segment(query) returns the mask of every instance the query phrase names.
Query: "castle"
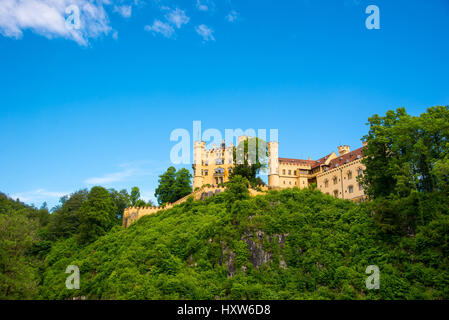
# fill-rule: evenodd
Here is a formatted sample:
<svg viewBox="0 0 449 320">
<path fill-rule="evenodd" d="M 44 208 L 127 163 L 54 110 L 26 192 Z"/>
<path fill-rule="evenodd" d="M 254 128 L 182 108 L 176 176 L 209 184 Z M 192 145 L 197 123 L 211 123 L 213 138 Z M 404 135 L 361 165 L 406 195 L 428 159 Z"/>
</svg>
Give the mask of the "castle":
<svg viewBox="0 0 449 320">
<path fill-rule="evenodd" d="M 340 198 L 358 201 L 364 198 L 363 186 L 357 182 L 356 177 L 362 174 L 365 167 L 361 162 L 363 146 L 351 152 L 349 145 L 338 146 L 338 154 L 333 152 L 317 160 L 305 159 L 282 158 L 278 156 L 278 142 L 268 142 L 268 187 L 272 189 L 281 188 L 290 188 L 294 187 L 305 188 L 312 184 L 316 184 L 317 188 L 324 193 Z M 206 185 L 217 186 L 227 182 L 234 166 L 233 151 L 235 147 L 231 144 L 227 147 L 224 141 L 219 148 L 215 144 L 212 149 L 206 150 L 204 140 L 194 143 L 193 186 L 194 190 Z M 240 136 L 237 144 L 252 137 Z"/>
<path fill-rule="evenodd" d="M 363 187 L 357 180 L 357 176 L 362 175 L 365 167 L 361 162 L 363 154 L 362 153 L 364 146 L 353 151 L 346 145 L 338 146 L 338 154 L 333 152 L 317 160 L 305 159 L 282 158 L 278 157 L 278 142 L 268 142 L 268 186 L 259 186 L 255 189 L 249 188 L 250 196 L 262 194 L 270 189 L 279 189 L 296 187 L 305 188 L 314 183 L 322 192 L 338 198 L 360 201 L 365 197 Z M 123 219 L 123 227 L 127 227 L 143 216 L 153 214 L 161 210 L 168 209 L 187 200 L 191 195 L 196 200 L 202 199 L 224 191 L 223 183 L 227 182 L 235 165 L 234 152 L 235 148 L 232 143 L 227 147 L 225 141 L 218 148 L 215 144 L 212 149 L 206 149 L 204 141 L 194 142 L 193 187 L 193 192 L 173 203 L 163 206 L 129 207 L 124 210 Z M 238 145 L 252 137 L 240 136 L 238 140 Z"/>
</svg>

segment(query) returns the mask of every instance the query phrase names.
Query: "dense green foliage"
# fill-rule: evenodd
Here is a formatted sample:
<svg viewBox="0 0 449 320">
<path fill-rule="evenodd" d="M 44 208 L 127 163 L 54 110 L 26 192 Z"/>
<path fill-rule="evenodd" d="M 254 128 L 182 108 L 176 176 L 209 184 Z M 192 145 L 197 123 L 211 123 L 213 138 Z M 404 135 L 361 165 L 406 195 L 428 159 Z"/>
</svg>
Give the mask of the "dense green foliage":
<svg viewBox="0 0 449 320">
<path fill-rule="evenodd" d="M 364 138 L 367 142 L 367 147 L 364 151 L 365 158 L 361 161 L 367 166 L 361 181 L 365 186 L 365 191 L 373 200 L 371 205 L 375 221 L 383 232 L 391 236 L 392 241 L 396 240 L 395 235 L 415 235 L 418 226 L 428 223 L 447 210 L 445 201 L 449 196 L 449 107 L 432 107 L 419 116 L 409 116 L 403 107 L 394 111 L 388 111 L 385 116 L 375 115 L 369 119 L 370 129 L 368 134 Z"/>
<path fill-rule="evenodd" d="M 415 237 L 401 237 L 395 244 L 385 240 L 384 235 L 371 218 L 369 203 L 357 204 L 325 195 L 316 190 L 289 189 L 253 198 L 241 195 L 239 181 L 227 191 L 205 201 L 189 201 L 171 209 L 144 217 L 127 229 L 116 228 L 90 245 L 82 248 L 72 239 L 57 242 L 46 259 L 44 278 L 40 293 L 44 299 L 61 299 L 82 296 L 93 299 L 309 299 L 449 299 L 448 227 L 449 223 L 447 212 L 439 215 L 430 223 L 419 227 Z M 81 290 L 67 290 L 64 285 L 66 276 L 64 270 L 69 263 L 79 265 L 81 273 Z M 381 290 L 367 290 L 365 286 L 365 270 L 368 265 L 378 265 L 381 273 Z"/>
<path fill-rule="evenodd" d="M 448 193 L 449 189 L 449 107 L 432 107 L 419 116 L 410 116 L 403 107 L 394 111 L 388 111 L 385 116 L 375 115 L 369 118 L 370 131 L 364 138 L 368 144 L 364 153 L 365 157 L 363 161 L 366 166 L 363 182 L 366 186 L 366 193 L 373 197 L 378 197 L 394 195 L 400 197 L 406 197 L 415 192 L 443 192 Z"/>
<path fill-rule="evenodd" d="M 101 187 L 94 187 L 90 190 L 81 190 L 60 199 L 60 205 L 52 209 L 51 215 L 45 205 L 39 209 L 11 199 L 0 193 L 0 299 L 26 299 L 38 297 L 38 289 L 42 276 L 43 262 L 50 249 L 58 240 L 67 239 L 75 240 L 82 245 L 87 245 L 106 233 L 114 226 L 118 226 L 124 209 L 130 205 L 130 197 L 126 190 L 117 191 L 113 189 L 107 190 Z M 137 194 L 137 202 L 141 202 L 139 189 L 135 187 L 133 191 Z"/>
<path fill-rule="evenodd" d="M 0 192 L 0 299 L 29 299 L 37 296 L 38 292 L 39 276 L 39 268 L 42 264 L 40 251 L 44 250 L 49 247 L 49 244 L 43 240 L 39 230 L 47 225 L 49 218 L 48 210 L 44 207 L 38 209 L 10 199 L 5 195 Z"/>
<path fill-rule="evenodd" d="M 188 170 L 184 168 L 179 169 L 178 172 L 172 165 L 164 173 L 159 176 L 159 183 L 158 187 L 155 191 L 155 195 L 157 198 L 159 204 L 172 203 L 191 193 L 192 189 L 191 180 L 192 176 Z"/>
</svg>

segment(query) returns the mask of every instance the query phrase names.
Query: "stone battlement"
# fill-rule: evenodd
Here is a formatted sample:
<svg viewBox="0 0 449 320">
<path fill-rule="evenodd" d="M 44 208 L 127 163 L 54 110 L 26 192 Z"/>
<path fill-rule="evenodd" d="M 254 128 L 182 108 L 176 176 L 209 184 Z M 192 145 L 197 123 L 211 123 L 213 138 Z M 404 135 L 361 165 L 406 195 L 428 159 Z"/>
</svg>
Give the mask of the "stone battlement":
<svg viewBox="0 0 449 320">
<path fill-rule="evenodd" d="M 164 206 L 157 206 L 129 207 L 124 210 L 122 224 L 123 227 L 126 228 L 139 219 L 144 216 L 153 214 L 163 210 L 166 210 L 171 208 L 186 201 L 189 197 L 193 196 L 194 200 L 203 200 L 224 191 L 226 189 L 223 187 L 203 186 L 192 193 L 180 199 L 173 203 L 167 204 Z M 249 190 L 251 196 L 256 196 L 264 193 L 268 191 L 268 187 L 264 185 L 258 185 L 255 189 L 251 188 Z"/>
</svg>

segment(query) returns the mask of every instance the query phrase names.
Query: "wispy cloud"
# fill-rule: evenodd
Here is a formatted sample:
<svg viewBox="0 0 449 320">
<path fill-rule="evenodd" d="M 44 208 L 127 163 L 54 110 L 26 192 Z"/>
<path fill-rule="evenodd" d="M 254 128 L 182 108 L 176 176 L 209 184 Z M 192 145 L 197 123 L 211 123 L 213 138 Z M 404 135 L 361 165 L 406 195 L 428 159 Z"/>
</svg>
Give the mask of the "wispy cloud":
<svg viewBox="0 0 449 320">
<path fill-rule="evenodd" d="M 114 182 L 122 181 L 131 176 L 135 173 L 135 169 L 127 169 L 125 170 L 106 174 L 102 176 L 89 178 L 84 181 L 86 184 L 93 185 L 99 185 L 108 184 Z"/>
<path fill-rule="evenodd" d="M 238 16 L 239 15 L 237 11 L 233 10 L 224 18 L 229 22 L 233 22 L 237 20 Z"/>
<path fill-rule="evenodd" d="M 175 26 L 179 29 L 183 24 L 187 24 L 189 22 L 190 18 L 186 16 L 185 12 L 182 10 L 178 8 L 175 9 L 168 12 L 165 16 L 168 22 Z"/>
<path fill-rule="evenodd" d="M 104 5 L 109 4 L 113 1 L 79 0 L 2 0 L 0 6 L 0 32 L 3 36 L 21 39 L 25 30 L 30 30 L 45 37 L 50 38 L 60 37 L 73 40 L 79 44 L 84 46 L 88 44 L 89 39 L 98 37 L 109 34 L 112 30 Z M 72 27 L 66 23 L 66 18 L 75 14 L 79 19 L 79 24 L 76 28 Z M 76 8 L 75 12 L 72 8 Z"/>
<path fill-rule="evenodd" d="M 160 21 L 162 20 L 155 19 L 152 25 L 147 25 L 143 28 L 147 31 L 153 32 L 153 35 L 160 34 L 167 38 L 171 38 L 175 36 L 175 28 L 179 29 L 190 21 L 190 19 L 185 13 L 185 11 L 178 8 L 172 9 L 168 7 L 162 7 L 162 11 L 163 10 L 168 12 L 164 15 L 165 21 Z"/>
<path fill-rule="evenodd" d="M 143 6 L 143 0 L 0 0 L 0 35 L 7 37 L 19 39 L 24 38 L 24 32 L 28 30 L 51 39 L 56 38 L 63 38 L 75 41 L 82 46 L 88 46 L 92 39 L 110 35 L 114 40 L 118 40 L 118 31 L 112 27 L 108 14 L 114 12 L 125 18 L 131 18 L 134 9 Z M 145 25 L 144 29 L 156 35 L 161 35 L 167 38 L 176 38 L 177 29 L 181 29 L 185 25 L 189 23 L 191 19 L 187 15 L 185 11 L 177 7 L 169 7 L 161 5 L 156 5 L 162 16 L 154 19 L 152 24 Z M 195 27 L 196 32 L 206 41 L 211 41 L 215 40 L 212 29 L 203 24 Z M 215 2 L 211 0 L 196 0 L 196 8 L 201 11 L 215 11 Z M 238 16 L 237 11 L 231 11 L 225 18 L 232 23 Z"/>
<path fill-rule="evenodd" d="M 43 189 L 38 189 L 29 191 L 23 192 L 21 192 L 10 195 L 11 199 L 20 199 L 20 201 L 25 202 L 31 203 L 34 202 L 40 202 L 45 201 L 50 199 L 55 200 L 59 199 L 65 195 L 69 194 L 69 192 L 64 192 L 50 191 Z"/>
<path fill-rule="evenodd" d="M 169 24 L 156 19 L 153 23 L 152 25 L 147 25 L 143 28 L 147 31 L 149 31 L 153 32 L 153 35 L 158 34 L 158 33 L 162 35 L 167 38 L 171 38 L 174 34 L 175 31 L 173 27 Z"/>
<path fill-rule="evenodd" d="M 133 162 L 126 163 L 119 165 L 120 170 L 111 173 L 107 173 L 100 176 L 88 178 L 83 181 L 88 185 L 107 185 L 116 182 L 126 181 L 136 177 L 143 176 L 153 175 L 160 171 L 159 166 L 155 165 L 155 163 L 151 161 L 135 161 Z M 147 166 L 150 165 L 150 168 Z"/>
<path fill-rule="evenodd" d="M 203 38 L 203 41 L 215 41 L 215 38 L 213 34 L 214 31 L 210 28 L 207 26 L 203 24 L 200 25 L 195 27 L 196 32 Z"/>
<path fill-rule="evenodd" d="M 132 6 L 130 5 L 122 5 L 120 6 L 116 6 L 114 7 L 114 11 L 119 13 L 122 17 L 126 18 L 130 18 L 132 13 Z"/>
<path fill-rule="evenodd" d="M 200 11 L 208 11 L 214 8 L 215 5 L 213 1 L 209 0 L 197 0 L 196 5 L 197 9 Z"/>
</svg>

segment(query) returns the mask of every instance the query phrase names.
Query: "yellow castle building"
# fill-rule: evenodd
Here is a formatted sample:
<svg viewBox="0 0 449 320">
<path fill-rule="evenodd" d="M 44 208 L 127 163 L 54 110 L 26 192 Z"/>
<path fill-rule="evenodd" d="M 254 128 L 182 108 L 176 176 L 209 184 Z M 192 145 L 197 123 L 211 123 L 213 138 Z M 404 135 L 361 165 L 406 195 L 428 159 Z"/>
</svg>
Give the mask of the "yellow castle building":
<svg viewBox="0 0 449 320">
<path fill-rule="evenodd" d="M 316 184 L 317 188 L 324 193 L 340 198 L 358 201 L 364 198 L 363 186 L 357 181 L 357 176 L 362 175 L 365 167 L 361 162 L 363 147 L 351 151 L 349 145 L 338 146 L 338 154 L 333 152 L 317 160 L 305 159 L 282 158 L 278 156 L 278 142 L 268 142 L 268 187 L 273 189 L 298 187 L 305 188 L 312 184 Z M 201 141 L 194 144 L 193 185 L 193 191 L 206 185 L 213 186 L 218 186 L 228 181 L 234 165 L 233 152 L 234 148 L 233 144 L 226 146 L 224 141 L 218 148 L 215 144 L 212 149 L 205 149 L 205 142 Z M 252 137 L 241 136 L 237 139 L 239 144 L 244 140 Z"/>
<path fill-rule="evenodd" d="M 270 189 L 297 188 L 305 188 L 312 184 L 316 184 L 317 188 L 322 192 L 339 198 L 360 201 L 365 197 L 363 187 L 357 182 L 357 177 L 363 174 L 365 167 L 361 162 L 363 147 L 351 151 L 349 145 L 338 146 L 338 154 L 333 152 L 317 160 L 305 159 L 282 158 L 278 156 L 278 142 L 268 142 L 268 186 L 259 186 L 255 189 L 249 188 L 250 196 L 256 196 L 262 194 Z M 228 146 L 223 142 L 218 148 L 215 144 L 212 149 L 207 151 L 205 142 L 201 141 L 194 144 L 193 185 L 193 192 L 175 202 L 161 207 L 157 206 L 131 207 L 125 209 L 123 215 L 123 227 L 128 227 L 142 217 L 156 213 L 182 203 L 192 196 L 196 200 L 212 196 L 225 190 L 223 183 L 227 182 L 235 164 L 233 143 Z M 252 137 L 240 136 L 238 140 L 238 145 L 243 141 Z"/>
</svg>

